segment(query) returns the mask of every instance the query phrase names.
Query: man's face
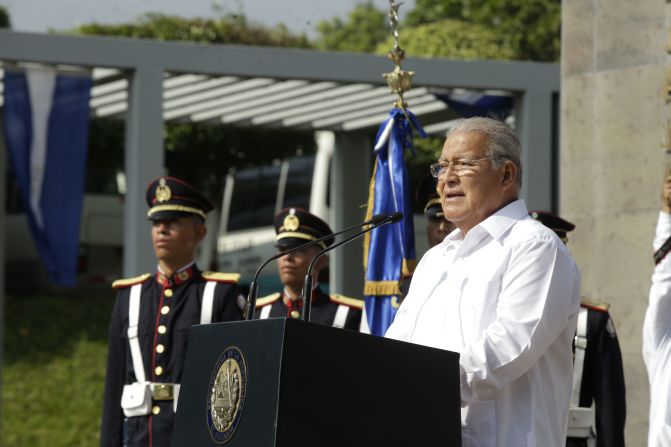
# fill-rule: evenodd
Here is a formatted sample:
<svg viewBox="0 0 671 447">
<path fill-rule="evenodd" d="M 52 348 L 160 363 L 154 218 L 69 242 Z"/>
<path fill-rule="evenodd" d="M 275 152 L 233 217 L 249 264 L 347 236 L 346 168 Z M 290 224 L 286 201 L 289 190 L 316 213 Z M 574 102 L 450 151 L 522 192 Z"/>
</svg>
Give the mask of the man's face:
<svg viewBox="0 0 671 447">
<path fill-rule="evenodd" d="M 508 161 L 498 168 L 494 170 L 491 160 L 482 160 L 474 164 L 471 168 L 457 172 L 452 166 L 438 177 L 438 190 L 445 219 L 449 220 L 465 233 L 505 205 L 505 199 L 504 174 Z M 444 145 L 439 161 L 474 160 L 488 157 L 486 150 L 489 138 L 485 134 L 478 132 L 458 132 L 450 134 Z"/>
<path fill-rule="evenodd" d="M 441 217 L 428 217 L 427 220 L 427 236 L 429 245 L 429 249 L 443 241 L 446 236 L 455 229 L 455 225 Z"/>
<path fill-rule="evenodd" d="M 294 290 L 302 290 L 309 265 L 312 260 L 321 250 L 318 246 L 313 246 L 285 255 L 277 259 L 279 273 L 281 281 L 284 285 Z M 321 257 L 317 262 L 313 271 L 317 271 L 321 266 L 321 261 L 325 258 Z"/>
<path fill-rule="evenodd" d="M 195 257 L 196 251 L 198 245 L 205 235 L 206 231 L 205 225 L 195 217 L 187 216 L 182 217 L 177 217 L 153 220 L 151 233 L 153 245 L 157 259 L 168 265 L 178 268 L 193 261 Z"/>
</svg>

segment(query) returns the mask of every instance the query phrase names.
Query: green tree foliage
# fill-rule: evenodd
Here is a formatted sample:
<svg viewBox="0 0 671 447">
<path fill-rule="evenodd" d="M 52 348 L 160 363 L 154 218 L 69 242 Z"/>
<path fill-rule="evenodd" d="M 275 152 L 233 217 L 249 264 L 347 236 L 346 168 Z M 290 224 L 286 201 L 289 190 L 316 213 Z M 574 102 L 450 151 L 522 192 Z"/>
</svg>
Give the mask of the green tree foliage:
<svg viewBox="0 0 671 447">
<path fill-rule="evenodd" d="M 5 7 L 1 6 L 0 7 L 0 28 L 11 28 L 11 23 L 9 14 Z"/>
<path fill-rule="evenodd" d="M 455 19 L 471 24 L 477 24 L 493 31 L 501 40 L 503 47 L 512 49 L 517 60 L 554 61 L 559 60 L 560 46 L 561 0 L 417 0 L 415 9 L 408 13 L 406 24 L 410 27 L 431 23 L 445 19 Z"/>
<path fill-rule="evenodd" d="M 317 25 L 318 36 L 317 47 L 324 50 L 333 50 L 367 52 L 374 51 L 379 42 L 385 39 L 389 32 L 385 12 L 377 10 L 370 0 L 366 2 L 358 4 L 349 14 L 346 20 L 335 18 L 325 21 L 320 21 Z"/>
<path fill-rule="evenodd" d="M 154 13 L 150 13 L 141 16 L 138 20 L 132 23 L 107 25 L 95 23 L 81 25 L 72 32 L 76 34 L 115 36 L 164 40 L 193 41 L 191 42 L 292 47 L 310 47 L 309 43 L 305 35 L 294 35 L 283 25 L 279 25 L 273 28 L 266 27 L 249 22 L 244 15 L 236 14 L 228 14 L 217 19 L 195 18 L 186 18 Z"/>
<path fill-rule="evenodd" d="M 483 59 L 509 60 L 515 58 L 516 54 L 495 31 L 478 24 L 468 23 L 458 20 L 447 19 L 439 21 L 420 25 L 410 28 L 404 28 L 400 34 L 400 42 L 407 55 L 427 57 L 445 57 L 464 60 Z M 376 53 L 385 54 L 393 47 L 393 38 L 390 36 L 382 43 L 377 46 Z"/>
</svg>

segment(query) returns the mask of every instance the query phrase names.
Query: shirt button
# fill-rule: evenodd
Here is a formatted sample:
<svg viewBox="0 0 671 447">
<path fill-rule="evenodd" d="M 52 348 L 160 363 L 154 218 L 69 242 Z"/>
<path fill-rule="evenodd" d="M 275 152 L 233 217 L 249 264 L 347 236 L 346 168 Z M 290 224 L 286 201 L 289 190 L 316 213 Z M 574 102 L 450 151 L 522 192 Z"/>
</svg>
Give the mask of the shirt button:
<svg viewBox="0 0 671 447">
<path fill-rule="evenodd" d="M 173 292 L 172 289 L 167 289 L 164 291 L 164 295 L 167 297 L 171 297 L 173 296 Z"/>
<path fill-rule="evenodd" d="M 163 368 L 161 366 L 157 366 L 154 371 L 157 376 L 163 375 L 162 374 L 163 372 Z"/>
<path fill-rule="evenodd" d="M 166 326 L 162 325 L 160 325 L 157 330 L 159 334 L 164 334 L 168 331 L 167 330 Z"/>
<path fill-rule="evenodd" d="M 165 346 L 161 344 L 158 344 L 156 347 L 156 352 L 160 354 L 164 352 L 165 348 Z"/>
<path fill-rule="evenodd" d="M 154 415 L 158 415 L 160 412 L 160 407 L 158 406 L 153 406 L 152 408 L 152 412 Z"/>
<path fill-rule="evenodd" d="M 161 309 L 161 314 L 165 315 L 169 313 L 170 309 L 169 306 L 163 306 Z"/>
</svg>

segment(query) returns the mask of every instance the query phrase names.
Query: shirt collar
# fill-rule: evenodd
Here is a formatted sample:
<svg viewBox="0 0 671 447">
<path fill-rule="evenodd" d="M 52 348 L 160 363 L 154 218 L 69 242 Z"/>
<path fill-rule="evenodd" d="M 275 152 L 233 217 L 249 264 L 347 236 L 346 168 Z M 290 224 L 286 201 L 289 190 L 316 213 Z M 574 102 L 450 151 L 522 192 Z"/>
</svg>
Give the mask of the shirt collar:
<svg viewBox="0 0 671 447">
<path fill-rule="evenodd" d="M 482 228 L 490 234 L 494 240 L 499 240 L 507 230 L 518 221 L 528 214 L 528 210 L 523 199 L 518 199 L 505 206 L 476 226 Z"/>
<path fill-rule="evenodd" d="M 489 233 L 494 240 L 498 240 L 512 225 L 529 213 L 523 199 L 517 199 L 502 208 L 471 229 L 469 232 L 475 234 L 485 232 Z M 464 233 L 458 228 L 447 235 L 443 242 L 447 248 L 460 246 L 464 239 Z"/>
</svg>

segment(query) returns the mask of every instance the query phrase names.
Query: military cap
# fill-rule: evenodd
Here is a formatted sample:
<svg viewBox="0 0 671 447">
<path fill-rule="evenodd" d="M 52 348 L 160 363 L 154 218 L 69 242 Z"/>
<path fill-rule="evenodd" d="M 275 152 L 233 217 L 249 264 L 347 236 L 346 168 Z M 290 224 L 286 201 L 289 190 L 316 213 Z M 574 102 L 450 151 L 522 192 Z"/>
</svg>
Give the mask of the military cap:
<svg viewBox="0 0 671 447">
<path fill-rule="evenodd" d="M 546 211 L 531 211 L 530 216 L 555 232 L 562 241 L 566 241 L 566 233 L 572 231 L 575 227 L 575 225 L 558 216 Z"/>
<path fill-rule="evenodd" d="M 150 220 L 179 217 L 189 215 L 196 215 L 204 219 L 206 218 L 206 213 L 213 209 L 214 205 L 198 191 L 194 187 L 183 181 L 173 177 L 163 176 L 152 181 L 147 188 L 146 199 L 149 209 L 147 215 Z"/>
<path fill-rule="evenodd" d="M 282 249 L 292 248 L 310 241 L 315 240 L 333 233 L 328 224 L 318 217 L 301 208 L 285 208 L 275 215 L 274 221 L 274 225 L 276 233 L 276 247 Z M 323 249 L 330 246 L 335 239 L 330 238 L 319 244 Z"/>
<path fill-rule="evenodd" d="M 431 218 L 442 218 L 443 214 L 442 207 L 439 195 L 437 191 L 437 186 L 436 179 L 431 175 L 426 175 L 420 182 L 416 190 L 416 201 L 421 206 L 426 217 Z"/>
</svg>

